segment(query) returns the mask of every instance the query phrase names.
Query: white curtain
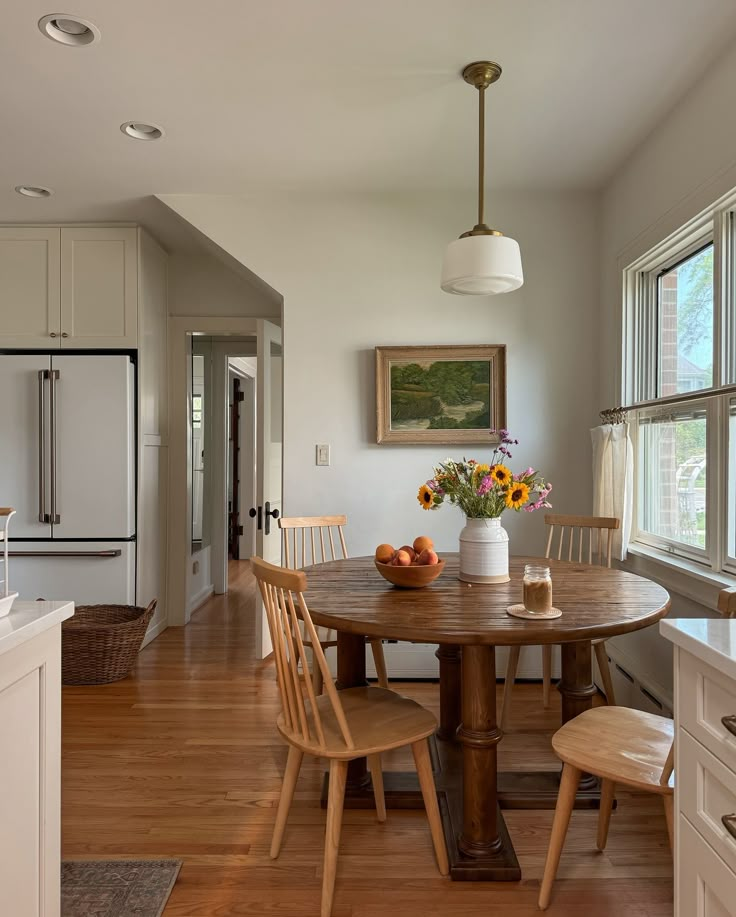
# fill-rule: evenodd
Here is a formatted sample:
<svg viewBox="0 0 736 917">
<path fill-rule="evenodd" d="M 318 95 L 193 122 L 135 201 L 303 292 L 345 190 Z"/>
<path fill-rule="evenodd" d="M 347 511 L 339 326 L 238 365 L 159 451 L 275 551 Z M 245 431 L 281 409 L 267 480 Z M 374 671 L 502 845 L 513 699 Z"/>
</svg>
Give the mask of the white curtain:
<svg viewBox="0 0 736 917">
<path fill-rule="evenodd" d="M 620 521 L 620 528 L 614 533 L 613 556 L 620 560 L 625 560 L 631 532 L 633 509 L 633 450 L 628 423 L 605 424 L 591 429 L 593 452 L 593 513 L 597 516 L 617 517 Z"/>
</svg>

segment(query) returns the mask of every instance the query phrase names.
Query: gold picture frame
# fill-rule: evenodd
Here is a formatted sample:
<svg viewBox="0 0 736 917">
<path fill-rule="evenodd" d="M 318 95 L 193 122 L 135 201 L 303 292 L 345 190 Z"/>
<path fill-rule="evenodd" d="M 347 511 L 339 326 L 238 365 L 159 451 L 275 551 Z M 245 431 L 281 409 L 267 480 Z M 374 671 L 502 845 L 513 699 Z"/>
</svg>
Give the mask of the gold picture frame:
<svg viewBox="0 0 736 917">
<path fill-rule="evenodd" d="M 506 428 L 506 349 L 504 345 L 439 345 L 441 346 L 376 347 L 377 443 L 430 444 L 491 444 L 500 440 L 490 431 Z"/>
</svg>

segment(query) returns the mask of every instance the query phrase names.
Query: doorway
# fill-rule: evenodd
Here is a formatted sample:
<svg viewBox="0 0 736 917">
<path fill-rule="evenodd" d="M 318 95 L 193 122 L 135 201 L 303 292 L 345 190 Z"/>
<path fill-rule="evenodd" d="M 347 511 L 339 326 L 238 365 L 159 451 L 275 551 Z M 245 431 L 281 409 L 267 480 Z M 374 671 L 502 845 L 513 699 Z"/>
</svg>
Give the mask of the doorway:
<svg viewBox="0 0 736 917">
<path fill-rule="evenodd" d="M 169 509 L 170 539 L 169 577 L 173 592 L 171 624 L 186 624 L 192 612 L 192 600 L 228 591 L 228 558 L 234 548 L 241 559 L 256 553 L 278 564 L 281 560 L 280 533 L 276 521 L 281 512 L 283 436 L 283 362 L 280 327 L 264 319 L 196 319 L 182 317 L 170 319 L 170 355 L 174 398 L 171 405 L 171 483 Z M 258 654 L 261 658 L 270 651 L 260 609 L 256 621 Z M 231 438 L 235 425 L 238 431 L 234 443 Z M 244 397 L 235 402 L 236 391 Z"/>
</svg>

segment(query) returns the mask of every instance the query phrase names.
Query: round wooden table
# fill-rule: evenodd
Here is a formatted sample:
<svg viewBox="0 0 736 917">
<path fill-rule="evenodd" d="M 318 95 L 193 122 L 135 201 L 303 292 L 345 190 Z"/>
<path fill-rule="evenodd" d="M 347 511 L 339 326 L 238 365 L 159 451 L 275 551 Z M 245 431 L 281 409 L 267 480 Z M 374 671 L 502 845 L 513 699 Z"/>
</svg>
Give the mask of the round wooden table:
<svg viewBox="0 0 736 917">
<path fill-rule="evenodd" d="M 671 602 L 665 589 L 642 577 L 615 569 L 529 557 L 510 558 L 510 583 L 486 585 L 462 583 L 458 578 L 458 555 L 449 554 L 442 574 L 431 586 L 418 590 L 395 589 L 378 574 L 371 556 L 339 560 L 307 568 L 308 587 L 306 598 L 314 623 L 337 630 L 338 688 L 365 684 L 365 637 L 439 644 L 441 714 L 434 758 L 437 785 L 453 879 L 471 880 L 518 880 L 522 874 L 498 804 L 535 808 L 555 806 L 557 774 L 497 774 L 497 746 L 503 735 L 496 722 L 496 682 L 495 645 L 561 644 L 562 674 L 558 688 L 561 694 L 563 723 L 590 707 L 597 690 L 592 680 L 591 640 L 630 632 L 649 626 L 664 616 Z M 554 605 L 562 611 L 562 617 L 535 622 L 507 616 L 506 607 L 521 600 L 524 564 L 541 563 L 551 567 Z M 395 807 L 422 807 L 415 774 L 385 774 L 386 804 Z M 364 758 L 351 763 L 345 805 L 373 806 L 370 779 Z M 582 781 L 580 803 L 597 805 L 597 786 L 593 777 Z"/>
</svg>

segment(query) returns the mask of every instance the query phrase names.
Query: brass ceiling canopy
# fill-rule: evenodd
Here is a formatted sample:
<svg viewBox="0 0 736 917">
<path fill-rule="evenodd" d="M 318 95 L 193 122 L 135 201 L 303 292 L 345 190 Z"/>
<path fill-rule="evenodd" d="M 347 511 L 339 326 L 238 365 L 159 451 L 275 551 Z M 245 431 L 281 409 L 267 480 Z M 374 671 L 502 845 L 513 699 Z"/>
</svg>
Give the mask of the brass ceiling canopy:
<svg viewBox="0 0 736 917">
<path fill-rule="evenodd" d="M 478 61 L 467 65 L 462 72 L 463 79 L 478 90 L 485 89 L 500 78 L 502 73 L 502 69 L 500 65 L 491 61 Z"/>
</svg>

